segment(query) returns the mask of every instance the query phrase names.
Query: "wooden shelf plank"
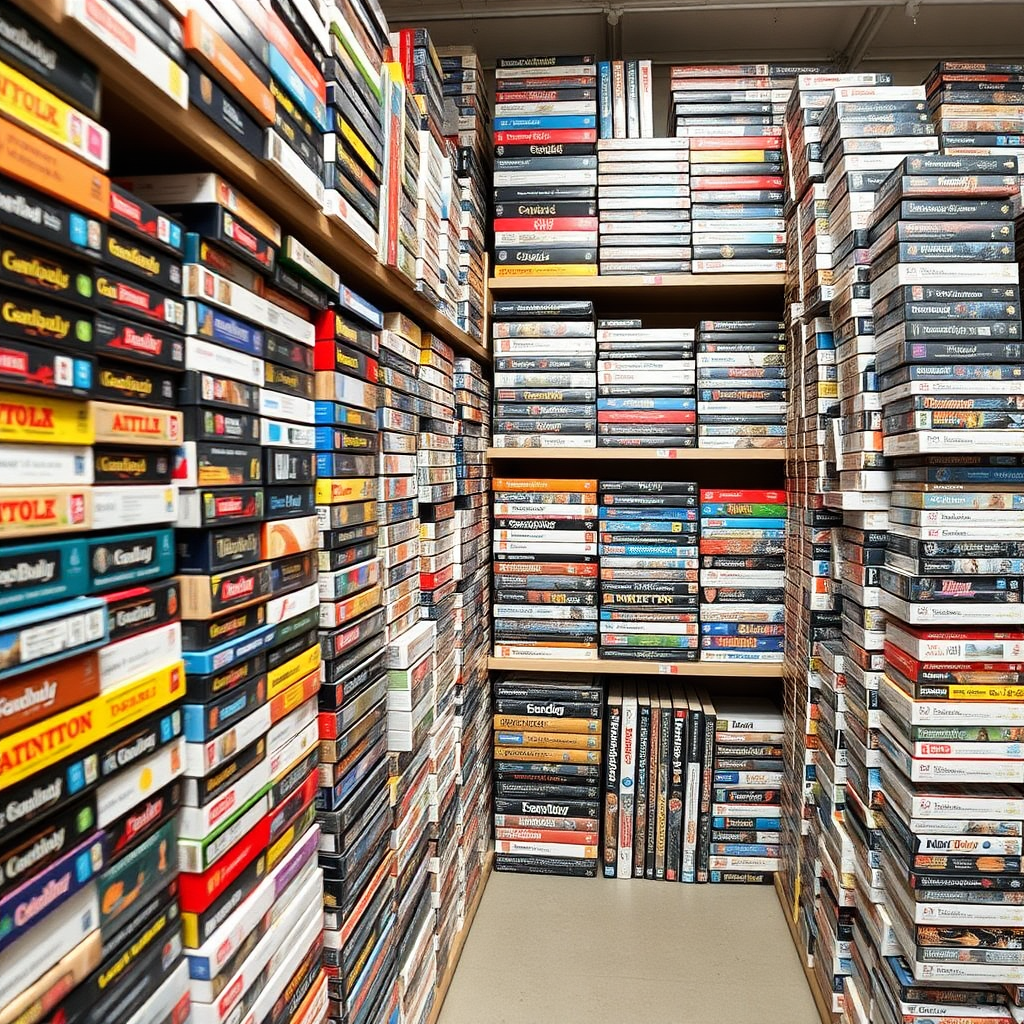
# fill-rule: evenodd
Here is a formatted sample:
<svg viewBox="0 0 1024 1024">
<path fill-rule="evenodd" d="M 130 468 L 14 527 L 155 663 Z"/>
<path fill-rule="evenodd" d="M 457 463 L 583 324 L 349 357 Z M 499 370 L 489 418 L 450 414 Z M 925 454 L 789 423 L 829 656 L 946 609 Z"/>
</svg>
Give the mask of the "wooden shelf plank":
<svg viewBox="0 0 1024 1024">
<path fill-rule="evenodd" d="M 434 1002 L 426 1024 L 436 1024 L 440 1017 L 445 999 L 453 979 L 493 867 L 494 855 L 492 848 L 485 855 L 482 867 L 480 880 L 470 905 L 466 912 L 463 927 L 454 940 L 447 964 L 436 987 Z"/>
<path fill-rule="evenodd" d="M 488 664 L 491 671 L 505 671 L 562 674 L 573 673 L 645 675 L 664 675 L 713 678 L 783 678 L 783 667 L 781 663 L 757 663 L 667 662 L 625 661 L 599 659 L 511 658 L 491 657 Z"/>
<path fill-rule="evenodd" d="M 774 887 L 780 903 L 781 911 L 786 922 L 804 973 L 808 985 L 822 1024 L 835 1024 L 836 1016 L 831 1009 L 830 1003 L 822 991 L 816 975 L 806 964 L 798 930 L 782 884 L 780 875 L 776 873 Z"/>
<path fill-rule="evenodd" d="M 609 462 L 629 462 L 655 460 L 700 461 L 716 462 L 725 461 L 749 462 L 753 461 L 784 462 L 788 454 L 787 449 L 690 449 L 672 448 L 604 449 L 570 448 L 563 449 L 533 448 L 520 449 L 488 448 L 486 454 L 488 461 L 524 461 L 561 460 Z"/>
<path fill-rule="evenodd" d="M 134 112 L 140 126 L 147 122 L 194 158 L 190 170 L 210 170 L 221 174 L 340 274 L 343 282 L 386 310 L 404 311 L 423 327 L 439 335 L 459 352 L 490 364 L 489 350 L 441 314 L 426 297 L 416 292 L 409 280 L 378 262 L 376 256 L 354 232 L 341 222 L 330 219 L 276 174 L 270 165 L 258 159 L 231 140 L 197 108 L 183 109 L 162 93 L 122 57 L 99 42 L 78 23 L 63 15 L 61 0 L 16 0 L 29 14 L 41 22 L 77 52 L 100 67 L 103 98 Z M 126 126 L 104 122 L 108 128 L 118 129 Z"/>
<path fill-rule="evenodd" d="M 490 292 L 554 291 L 559 292 L 577 291 L 604 292 L 657 288 L 689 292 L 746 289 L 779 290 L 785 286 L 785 274 L 762 274 L 737 273 L 733 274 L 675 274 L 544 277 L 498 277 L 489 279 Z"/>
</svg>

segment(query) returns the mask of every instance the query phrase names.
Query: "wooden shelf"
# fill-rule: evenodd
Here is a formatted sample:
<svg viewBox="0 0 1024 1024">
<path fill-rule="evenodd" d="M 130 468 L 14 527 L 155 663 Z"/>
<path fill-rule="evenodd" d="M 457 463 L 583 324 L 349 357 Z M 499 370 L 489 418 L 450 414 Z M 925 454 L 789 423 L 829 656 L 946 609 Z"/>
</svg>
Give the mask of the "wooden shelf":
<svg viewBox="0 0 1024 1024">
<path fill-rule="evenodd" d="M 822 1024 L 834 1024 L 836 1016 L 832 1011 L 829 1001 L 821 990 L 817 977 L 812 969 L 807 966 L 797 926 L 793 918 L 792 907 L 788 905 L 787 898 L 782 884 L 780 874 L 775 874 L 774 887 L 780 903 L 782 913 L 786 921 L 788 927 L 808 985 Z"/>
<path fill-rule="evenodd" d="M 140 139 L 139 151 L 146 154 L 146 135 L 158 135 L 162 150 L 172 146 L 187 153 L 187 165 L 172 170 L 217 171 L 340 274 L 342 281 L 388 311 L 404 311 L 423 327 L 439 335 L 460 353 L 490 363 L 489 350 L 441 314 L 427 298 L 416 292 L 408 280 L 377 261 L 375 253 L 344 224 L 326 217 L 263 162 L 232 141 L 197 108 L 183 109 L 163 94 L 120 55 L 102 44 L 76 22 L 64 17 L 62 0 L 15 0 L 26 11 L 49 28 L 71 48 L 101 68 L 103 107 L 132 118 L 102 118 L 106 127 L 113 129 L 115 145 L 120 135 Z M 134 169 L 115 166 L 117 171 Z"/>
<path fill-rule="evenodd" d="M 783 678 L 783 663 L 764 663 L 658 662 L 609 660 L 597 658 L 587 660 L 544 658 L 545 659 L 491 657 L 487 663 L 491 671 L 505 671 L 562 674 L 582 673 L 601 674 L 658 675 L 715 678 Z"/>
<path fill-rule="evenodd" d="M 484 856 L 480 879 L 474 896 L 466 912 L 462 929 L 456 937 L 452 946 L 447 964 L 435 989 L 434 1003 L 427 1019 L 428 1024 L 436 1024 L 440 1017 L 446 997 L 459 962 L 493 867 L 494 855 L 493 849 L 489 849 Z"/>
<path fill-rule="evenodd" d="M 525 293 L 588 294 L 600 300 L 637 302 L 639 290 L 648 292 L 645 302 L 652 299 L 651 290 L 656 288 L 658 301 L 672 300 L 673 304 L 686 308 L 729 306 L 740 305 L 744 308 L 761 308 L 780 303 L 786 278 L 784 274 L 671 274 L 626 276 L 530 277 L 490 278 L 489 291 L 498 298 L 521 295 Z"/>
<path fill-rule="evenodd" d="M 732 449 L 640 448 L 606 449 L 570 448 L 566 449 L 532 448 L 520 449 L 488 448 L 486 453 L 488 461 L 554 461 L 561 460 L 609 462 L 664 460 L 721 462 L 726 461 L 747 462 L 751 461 L 782 462 L 786 460 L 788 453 L 786 449 Z"/>
</svg>

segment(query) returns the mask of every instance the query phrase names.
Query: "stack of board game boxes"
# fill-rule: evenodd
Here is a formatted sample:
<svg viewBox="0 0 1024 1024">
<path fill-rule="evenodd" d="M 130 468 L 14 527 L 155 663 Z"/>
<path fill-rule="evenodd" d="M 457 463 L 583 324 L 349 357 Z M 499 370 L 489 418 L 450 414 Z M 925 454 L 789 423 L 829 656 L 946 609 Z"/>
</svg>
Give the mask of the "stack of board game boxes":
<svg viewBox="0 0 1024 1024">
<path fill-rule="evenodd" d="M 701 489 L 700 496 L 700 592 L 701 660 L 720 662 L 782 662 L 784 646 L 784 573 L 776 561 L 783 555 L 787 521 L 786 492 L 766 491 Z"/>
<path fill-rule="evenodd" d="M 324 873 L 324 960 L 329 982 L 329 1017 L 340 1020 L 360 1006 L 384 1006 L 393 987 L 393 971 L 379 965 L 393 930 L 391 862 L 385 842 L 392 822 L 388 795 L 386 678 L 384 664 L 384 611 L 381 605 L 382 568 L 378 555 L 378 361 L 383 314 L 344 288 L 339 302 L 320 317 L 317 326 L 316 358 L 318 395 L 327 396 L 316 404 L 316 456 L 321 616 L 322 683 L 319 693 L 319 777 L 317 820 L 320 830 L 319 860 Z"/>
<path fill-rule="evenodd" d="M 458 838 L 457 893 L 459 928 L 480 880 L 485 849 L 489 836 L 485 825 L 490 816 L 491 774 L 488 742 L 491 733 L 490 690 L 487 659 L 491 651 L 490 520 L 490 478 L 486 455 L 490 418 L 490 391 L 483 366 L 469 357 L 456 359 L 456 455 L 457 489 L 455 501 L 456 536 L 454 570 L 457 587 L 453 614 L 457 671 L 456 708 L 458 797 L 454 825 Z"/>
<path fill-rule="evenodd" d="M 598 207 L 600 224 L 599 269 L 601 275 L 679 273 L 690 271 L 691 249 L 689 139 L 609 138 L 603 136 L 598 143 Z"/>
<path fill-rule="evenodd" d="M 348 226 L 373 250 L 378 246 L 378 230 L 383 210 L 384 175 L 383 92 L 381 68 L 383 35 L 388 30 L 381 19 L 363 29 L 357 20 L 335 15 L 328 26 L 323 67 L 328 107 L 328 127 L 324 139 L 325 173 L 324 211 Z M 348 10 L 357 11 L 364 5 L 353 2 Z"/>
<path fill-rule="evenodd" d="M 598 320 L 597 331 L 598 358 L 597 445 L 604 448 L 684 448 L 696 446 L 696 402 L 694 341 L 695 333 L 692 328 L 644 327 L 641 319 Z"/>
<path fill-rule="evenodd" d="M 671 68 L 672 135 L 689 140 L 689 179 L 693 227 L 692 268 L 695 273 L 785 271 L 785 234 L 776 224 L 782 219 L 785 194 L 781 168 L 781 123 L 795 71 L 766 65 L 684 65 Z"/>
<path fill-rule="evenodd" d="M 699 648 L 698 627 L 699 587 L 695 568 L 698 551 L 697 484 L 685 482 L 603 480 L 599 482 L 600 654 L 601 658 L 672 662 L 697 660 Z"/>
<path fill-rule="evenodd" d="M 494 360 L 494 391 L 495 405 L 493 446 L 507 448 L 544 447 L 553 448 L 592 448 L 596 446 L 597 341 L 592 301 L 586 300 L 545 301 L 541 300 L 501 300 L 494 303 L 492 328 Z M 618 391 L 628 390 L 625 385 L 616 384 Z M 608 368 L 609 375 L 615 376 L 614 368 Z"/>
<path fill-rule="evenodd" d="M 495 276 L 596 275 L 599 269 L 595 217 L 597 192 L 597 69 L 593 56 L 498 58 L 494 134 L 496 153 L 493 178 L 495 211 Z"/>
<path fill-rule="evenodd" d="M 468 47 L 443 47 L 438 49 L 444 76 L 443 91 L 445 99 L 443 134 L 458 146 L 453 197 L 459 213 L 459 258 L 457 324 L 478 340 L 483 338 L 488 206 L 487 190 L 492 158 L 490 95 L 478 55 Z"/>
<path fill-rule="evenodd" d="M 772 884 L 780 864 L 783 716 L 771 703 L 761 700 L 713 699 L 702 689 L 643 683 L 610 684 L 607 696 L 601 857 L 604 876 L 699 883 Z"/>
<path fill-rule="evenodd" d="M 1011 455 L 1007 468 L 1013 470 L 1023 439 L 1019 389 L 1021 358 L 1018 265 L 1001 228 L 1007 224 L 1005 205 L 1019 190 L 1019 177 L 992 167 L 1002 161 L 988 156 L 908 157 L 879 188 L 873 224 L 911 203 L 932 202 L 933 241 L 911 247 L 896 235 L 872 267 L 871 296 L 876 326 L 885 454 L 895 459 L 888 542 L 879 578 L 886 629 L 884 677 L 879 689 L 881 769 L 881 864 L 895 939 L 913 977 L 944 991 L 946 986 L 973 991 L 972 1004 L 987 1002 L 989 985 L 1006 985 L 1017 1004 L 1024 975 L 1016 917 L 1001 899 L 982 894 L 1013 888 L 1020 873 L 1019 832 L 1024 761 L 1018 748 L 1022 641 L 1020 553 L 1024 537 L 1017 483 L 999 484 L 1001 455 Z M 958 308 L 951 318 L 919 321 L 915 308 L 918 293 L 949 286 L 958 287 Z M 949 731 L 940 737 L 930 731 L 940 721 Z M 955 486 L 973 463 L 970 482 Z M 958 214 L 943 213 L 941 204 L 954 204 Z"/>
<path fill-rule="evenodd" d="M 598 75 L 597 94 L 599 106 L 599 139 L 650 139 L 654 136 L 653 117 L 653 73 L 652 60 L 598 61 L 597 70 Z M 591 99 L 588 91 L 578 99 Z"/>
<path fill-rule="evenodd" d="M 5 102 L 0 176 L 4 301 L 4 356 L 0 379 L 0 717 L 0 1004 L 10 1017 L 141 1020 L 189 1011 L 188 970 L 184 963 L 177 849 L 186 757 L 180 584 L 174 579 L 177 496 L 171 478 L 183 417 L 174 407 L 183 363 L 182 228 L 107 178 L 109 135 L 95 120 L 100 97 L 98 71 L 17 12 L 6 13 L 2 73 L 17 102 Z M 52 74 L 38 57 L 40 51 L 60 58 L 61 74 Z M 129 312 L 128 294 L 140 296 L 140 313 Z"/>
<path fill-rule="evenodd" d="M 174 473 L 179 489 L 179 566 L 186 670 L 200 690 L 186 705 L 186 791 L 181 836 L 207 848 L 214 833 L 225 856 L 212 865 L 199 859 L 182 874 L 181 901 L 186 947 L 197 949 L 235 923 L 272 869 L 294 855 L 300 864 L 315 846 L 317 713 L 320 667 L 316 496 L 313 485 L 315 313 L 337 288 L 337 277 L 307 249 L 278 233 L 253 209 L 253 223 L 210 200 L 214 182 L 147 179 L 139 187 L 176 212 L 192 230 L 186 237 L 186 361 L 209 373 L 235 373 L 237 385 L 250 385 L 253 401 L 242 411 L 237 387 L 225 379 L 212 383 L 213 403 L 197 392 L 185 416 L 185 442 Z M 299 991 L 320 1000 L 327 987 L 321 973 L 322 909 L 278 895 L 265 937 L 248 953 L 223 966 L 210 985 L 193 978 L 194 1013 L 227 1013 L 227 1005 L 252 1007 L 269 998 L 259 976 L 273 976 L 277 996 L 295 979 Z M 271 282 L 269 275 L 278 264 L 285 271 Z"/>
<path fill-rule="evenodd" d="M 593 601 L 582 599 L 594 589 L 587 585 L 577 586 L 577 579 L 596 581 L 598 557 L 597 480 L 494 478 L 493 485 L 495 515 L 492 548 L 497 591 L 502 595 L 494 603 L 494 640 L 496 657 L 596 658 L 599 636 L 597 609 Z"/>
<path fill-rule="evenodd" d="M 594 878 L 598 869 L 604 688 L 599 677 L 581 675 L 570 684 L 555 683 L 550 677 L 512 674 L 495 679 L 493 728 L 495 788 L 495 870 Z"/>
<path fill-rule="evenodd" d="M 1024 62 L 940 61 L 925 81 L 929 110 L 935 122 L 943 151 L 950 154 L 989 155 L 1003 158 L 1006 173 L 1012 173 L 1024 155 L 1024 144 L 1021 140 L 1024 122 Z"/>
<path fill-rule="evenodd" d="M 785 445 L 787 405 L 785 371 L 787 343 L 784 323 L 764 320 L 700 321 L 697 346 L 698 387 L 697 422 L 698 446 L 706 448 L 746 448 L 783 449 Z"/>
<path fill-rule="evenodd" d="M 831 425 L 838 414 L 836 343 L 828 308 L 835 293 L 857 316 L 864 316 L 868 285 L 855 279 L 856 267 L 838 274 L 833 269 L 833 240 L 829 193 L 821 153 L 821 121 L 837 87 L 853 88 L 889 84 L 891 75 L 800 75 L 787 108 L 785 131 L 786 176 L 793 201 L 788 212 L 787 318 L 789 337 L 787 445 L 790 451 L 786 490 L 790 509 L 786 546 L 786 612 L 788 639 L 785 649 L 786 711 L 794 729 L 787 738 L 783 820 L 785 832 L 804 837 L 783 847 L 785 867 L 780 876 L 789 901 L 796 905 L 796 893 L 802 893 L 800 916 L 809 929 L 817 874 L 817 827 L 811 828 L 823 800 L 814 785 L 823 679 L 820 653 L 825 643 L 842 641 L 844 612 L 862 622 L 854 597 L 840 605 L 838 567 L 857 531 L 842 531 L 843 513 L 824 507 L 825 495 L 839 488 L 838 468 L 881 468 L 879 459 L 835 449 Z M 849 231 L 845 217 L 836 217 L 840 239 Z M 864 871 L 871 871 L 864 856 Z"/>
</svg>

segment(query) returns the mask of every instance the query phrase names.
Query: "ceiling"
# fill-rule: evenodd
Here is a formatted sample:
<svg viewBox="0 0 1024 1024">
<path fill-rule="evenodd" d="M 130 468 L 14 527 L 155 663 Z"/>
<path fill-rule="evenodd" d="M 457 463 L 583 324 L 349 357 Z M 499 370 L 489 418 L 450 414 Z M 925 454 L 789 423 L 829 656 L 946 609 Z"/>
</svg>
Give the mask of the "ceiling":
<svg viewBox="0 0 1024 1024">
<path fill-rule="evenodd" d="M 601 58 L 647 58 L 664 65 L 676 62 L 731 62 L 755 59 L 759 62 L 837 61 L 850 69 L 894 71 L 904 81 L 918 82 L 929 65 L 945 57 L 982 57 L 1024 60 L 1024 2 L 991 2 L 984 0 L 800 0 L 459 0 L 384 0 L 383 7 L 392 25 L 426 25 L 436 44 L 472 44 L 488 67 L 499 57 L 537 54 L 592 53 Z"/>
</svg>

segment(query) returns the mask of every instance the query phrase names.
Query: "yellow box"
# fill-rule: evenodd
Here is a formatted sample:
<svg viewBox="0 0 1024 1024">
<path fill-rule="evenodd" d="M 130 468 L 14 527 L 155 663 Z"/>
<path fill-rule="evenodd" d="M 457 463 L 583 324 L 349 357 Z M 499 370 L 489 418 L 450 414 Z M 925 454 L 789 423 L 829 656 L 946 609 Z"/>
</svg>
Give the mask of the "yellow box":
<svg viewBox="0 0 1024 1024">
<path fill-rule="evenodd" d="M 105 128 L 8 64 L 0 61 L 0 112 L 100 169 L 106 171 L 109 164 L 109 133 Z"/>
<path fill-rule="evenodd" d="M 267 688 L 268 698 L 274 697 L 319 667 L 321 663 L 321 651 L 318 643 L 269 672 L 267 678 Z"/>
<path fill-rule="evenodd" d="M 91 404 L 46 396 L 30 396 L 0 390 L 0 442 L 20 442 L 57 443 L 68 445 L 93 444 L 95 435 Z"/>
<path fill-rule="evenodd" d="M 317 504 L 335 504 L 355 501 L 374 500 L 378 498 L 377 478 L 342 478 L 340 479 L 320 479 L 316 480 L 315 499 Z"/>
<path fill-rule="evenodd" d="M 17 732 L 0 738 L 0 791 L 16 784 L 47 767 L 124 728 L 183 697 L 185 690 L 184 663 L 179 661 L 146 676 L 117 688 Z"/>
<path fill-rule="evenodd" d="M 55 533 L 71 533 L 90 529 L 92 525 L 92 488 L 78 487 L 0 488 L 0 539 L 5 540 Z"/>
</svg>

